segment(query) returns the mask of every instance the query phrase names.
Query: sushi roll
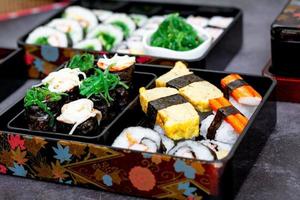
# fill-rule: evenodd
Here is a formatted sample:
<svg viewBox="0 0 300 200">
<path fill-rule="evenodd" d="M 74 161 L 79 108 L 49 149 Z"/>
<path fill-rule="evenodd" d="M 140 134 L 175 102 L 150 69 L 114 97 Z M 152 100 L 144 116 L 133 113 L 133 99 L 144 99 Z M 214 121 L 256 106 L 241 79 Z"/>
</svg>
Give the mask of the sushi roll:
<svg viewBox="0 0 300 200">
<path fill-rule="evenodd" d="M 139 91 L 140 93 L 140 103 L 143 111 L 150 119 L 151 123 L 159 125 L 165 132 L 166 136 L 174 140 L 186 139 L 190 139 L 199 136 L 199 127 L 200 121 L 199 116 L 194 107 L 183 98 L 176 89 L 163 87 L 146 90 L 143 86 Z"/>
<path fill-rule="evenodd" d="M 148 19 L 146 15 L 136 14 L 130 14 L 130 16 L 136 25 L 137 27 L 141 27 L 146 24 L 146 23 Z"/>
<path fill-rule="evenodd" d="M 88 39 L 97 38 L 101 43 L 104 48 L 104 50 L 109 51 L 117 45 L 123 40 L 123 33 L 120 29 L 115 27 L 115 26 L 108 24 L 102 24 L 100 25 L 99 25 L 89 32 L 87 36 Z"/>
<path fill-rule="evenodd" d="M 175 145 L 174 141 L 171 139 L 165 136 L 165 132 L 164 131 L 159 125 L 155 125 L 153 129 L 155 132 L 159 133 L 160 136 L 162 141 L 162 146 L 163 144 L 162 148 L 163 148 L 162 152 L 168 154 L 168 153 Z"/>
<path fill-rule="evenodd" d="M 242 77 L 237 74 L 230 74 L 222 79 L 221 81 L 221 85 L 224 90 L 225 94 L 226 97 L 230 99 L 231 103 L 235 105 L 243 114 L 249 118 L 250 118 L 253 113 L 254 113 L 256 108 L 260 103 L 262 100 L 262 96 L 251 86 L 245 81 L 244 81 Z"/>
<path fill-rule="evenodd" d="M 131 127 L 124 129 L 121 133 L 115 140 L 112 145 L 113 147 L 117 147 L 122 148 L 135 150 L 140 151 L 151 152 L 153 153 L 162 151 L 161 150 L 161 139 L 158 133 L 148 128 L 138 127 Z"/>
<path fill-rule="evenodd" d="M 129 87 L 119 79 L 121 78 L 116 74 L 111 73 L 107 70 L 103 71 L 99 69 L 95 69 L 95 74 L 85 79 L 80 85 L 80 95 L 93 101 L 95 105 L 95 108 L 101 111 L 103 115 L 102 118 L 103 121 L 110 120 L 115 114 L 115 112 L 119 112 L 123 107 L 125 105 L 127 105 L 128 101 L 129 92 L 128 91 Z"/>
<path fill-rule="evenodd" d="M 109 68 L 109 71 L 112 73 L 118 74 L 118 75 L 122 81 L 123 81 L 126 83 L 131 83 L 132 81 L 135 66 L 136 58 L 133 56 L 127 56 L 129 55 L 120 56 L 117 54 L 110 58 L 105 57 L 98 60 L 97 65 L 100 69 L 104 70 Z"/>
<path fill-rule="evenodd" d="M 221 35 L 224 31 L 223 29 L 210 27 L 205 27 L 204 29 L 211 37 L 212 35 L 213 40 L 217 40 Z"/>
<path fill-rule="evenodd" d="M 233 19 L 232 17 L 225 17 L 219 16 L 215 16 L 211 18 L 208 23 L 209 26 L 221 28 L 225 29 L 226 28 L 232 23 Z"/>
<path fill-rule="evenodd" d="M 109 17 L 113 15 L 113 12 L 108 10 L 96 9 L 94 10 L 92 10 L 95 15 L 96 15 L 99 20 L 100 21 L 102 22 L 109 18 Z"/>
<path fill-rule="evenodd" d="M 94 105 L 92 101 L 88 99 L 81 99 L 74 101 L 64 105 L 61 109 L 61 114 L 56 118 L 57 122 L 57 131 L 64 132 L 68 132 L 69 135 L 72 135 L 75 131 L 79 134 L 87 135 L 96 133 L 100 125 L 100 122 L 102 118 L 102 114 L 99 110 L 95 109 L 94 110 Z"/>
<path fill-rule="evenodd" d="M 81 49 L 96 51 L 100 51 L 102 50 L 102 46 L 101 42 L 97 39 L 84 39 L 86 40 L 81 40 L 83 41 L 76 43 L 78 44 L 73 45 L 74 48 Z"/>
<path fill-rule="evenodd" d="M 173 68 L 167 73 L 163 75 L 156 79 L 156 86 L 159 87 L 166 87 L 164 86 L 175 88 L 179 90 L 179 94 L 181 95 L 196 108 L 199 112 L 207 112 L 211 111 L 209 104 L 210 99 L 218 98 L 223 96 L 223 93 L 217 87 L 201 78 L 193 74 L 193 72 L 190 72 L 186 65 L 181 62 L 177 62 Z"/>
<path fill-rule="evenodd" d="M 204 17 L 198 16 L 191 16 L 193 15 L 190 16 L 186 19 L 188 23 L 189 23 L 195 27 L 200 27 L 202 28 L 207 26 L 208 25 L 209 19 Z"/>
<path fill-rule="evenodd" d="M 209 161 L 216 160 L 217 158 L 217 156 L 215 152 L 205 145 L 204 146 L 201 142 L 189 140 L 178 142 L 177 145 L 168 152 L 168 154 L 175 156 L 186 158 L 195 159 L 205 160 Z"/>
<path fill-rule="evenodd" d="M 47 87 L 43 86 L 41 87 L 34 87 L 28 90 L 25 95 L 24 102 L 25 114 L 29 130 L 44 131 L 48 131 L 53 130 L 55 123 L 55 118 L 59 112 L 59 108 L 63 102 L 63 97 L 65 94 L 51 92 Z"/>
<path fill-rule="evenodd" d="M 105 21 L 104 23 L 108 24 L 112 24 L 113 26 L 117 27 L 122 30 L 123 33 L 125 38 L 128 38 L 133 32 L 136 28 L 136 26 L 133 20 L 125 14 L 114 14 L 106 20 Z"/>
<path fill-rule="evenodd" d="M 201 133 L 205 138 L 231 144 L 233 144 L 241 133 L 242 133 L 248 122 L 248 119 L 243 115 L 225 98 L 221 97 L 222 98 L 214 99 L 210 100 L 210 105 L 216 114 L 209 116 L 201 122 Z"/>
<path fill-rule="evenodd" d="M 77 43 L 83 39 L 84 35 L 83 29 L 77 21 L 70 19 L 66 19 L 60 18 L 62 19 L 54 19 L 46 25 L 49 27 L 53 28 L 62 32 L 66 34 L 71 40 L 73 45 Z"/>
<path fill-rule="evenodd" d="M 53 28 L 42 26 L 44 27 L 39 27 L 29 34 L 29 35 L 25 42 L 29 44 L 42 45 L 48 45 L 56 47 L 68 47 L 69 42 L 68 41 L 67 35 L 60 31 Z"/>
<path fill-rule="evenodd" d="M 63 18 L 72 19 L 78 21 L 83 29 L 85 33 L 86 33 L 98 25 L 98 20 L 96 16 L 91 10 L 78 6 L 69 6 L 65 11 L 63 15 Z"/>
<path fill-rule="evenodd" d="M 212 140 L 204 140 L 200 141 L 200 143 L 208 147 L 209 148 L 213 151 L 214 151 L 216 155 L 218 160 L 222 159 L 226 157 L 230 151 L 232 147 L 232 145 L 219 142 Z"/>
</svg>

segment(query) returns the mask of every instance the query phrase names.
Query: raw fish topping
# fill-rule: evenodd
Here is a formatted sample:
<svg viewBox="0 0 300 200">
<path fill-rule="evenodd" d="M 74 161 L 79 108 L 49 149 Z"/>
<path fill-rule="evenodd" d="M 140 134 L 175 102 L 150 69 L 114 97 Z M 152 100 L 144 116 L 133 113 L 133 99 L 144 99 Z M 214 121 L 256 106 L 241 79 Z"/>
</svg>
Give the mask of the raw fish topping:
<svg viewBox="0 0 300 200">
<path fill-rule="evenodd" d="M 122 56 L 116 54 L 111 58 L 100 58 L 97 63 L 98 67 L 104 70 L 105 69 L 109 68 L 110 71 L 119 71 L 128 68 L 134 64 L 136 62 L 135 57 L 126 55 Z"/>
</svg>

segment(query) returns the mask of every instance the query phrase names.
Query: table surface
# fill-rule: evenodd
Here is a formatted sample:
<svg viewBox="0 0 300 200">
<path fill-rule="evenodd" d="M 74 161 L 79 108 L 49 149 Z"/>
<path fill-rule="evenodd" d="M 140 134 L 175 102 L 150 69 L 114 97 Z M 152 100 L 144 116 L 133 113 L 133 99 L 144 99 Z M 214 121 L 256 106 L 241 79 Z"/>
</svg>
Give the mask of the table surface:
<svg viewBox="0 0 300 200">
<path fill-rule="evenodd" d="M 300 193 L 300 121 L 300 104 L 284 103 L 277 103 L 278 108 L 277 115 L 278 120 L 276 128 L 263 150 L 236 198 L 239 200 L 257 200 L 270 199 L 277 200 L 287 199 L 294 200 L 299 199 Z M 242 49 L 231 62 L 226 70 L 230 71 L 243 72 L 255 74 L 261 74 L 262 69 L 270 57 L 270 25 L 286 3 L 286 0 L 202 0 L 184 0 L 188 2 L 195 2 L 203 4 L 235 6 L 241 8 L 244 12 L 244 40 Z M 15 199 L 19 200 L 36 199 L 77 199 L 81 200 L 100 199 L 133 199 L 133 197 L 126 196 L 122 196 L 110 193 L 74 187 L 7 176 L 0 176 L 0 199 Z M 52 13 L 37 15 L 0 23 L 0 46 L 11 48 L 16 48 L 16 39 L 48 17 Z M 24 86 L 7 99 L 0 104 L 0 112 L 16 98 L 24 93 L 24 89 L 33 83 L 28 81 Z"/>
</svg>

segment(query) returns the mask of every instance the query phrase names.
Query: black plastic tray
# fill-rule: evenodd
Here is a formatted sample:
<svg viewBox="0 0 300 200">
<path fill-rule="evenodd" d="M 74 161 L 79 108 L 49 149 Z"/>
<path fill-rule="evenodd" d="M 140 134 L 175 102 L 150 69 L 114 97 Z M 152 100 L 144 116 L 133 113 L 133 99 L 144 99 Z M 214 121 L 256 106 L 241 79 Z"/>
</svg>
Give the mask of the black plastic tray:
<svg viewBox="0 0 300 200">
<path fill-rule="evenodd" d="M 186 17 L 189 15 L 195 15 L 207 17 L 218 16 L 233 17 L 233 22 L 223 32 L 220 37 L 214 41 L 204 55 L 196 59 L 188 61 L 191 67 L 198 68 L 207 68 L 215 70 L 223 70 L 234 56 L 239 50 L 242 44 L 243 36 L 242 21 L 243 15 L 240 9 L 233 7 L 210 6 L 204 5 L 187 5 L 182 2 L 178 2 L 174 3 L 157 1 L 146 2 L 136 1 L 106 0 L 97 1 L 85 0 L 77 1 L 73 4 L 95 9 L 105 9 L 117 12 L 130 13 L 136 13 L 148 15 L 148 16 L 161 15 L 177 12 Z M 151 59 L 146 62 L 153 64 L 173 65 L 175 60 L 176 59 L 172 59 L 161 57 L 151 57 Z M 26 49 L 41 48 L 39 45 L 31 45 L 24 43 L 29 33 L 33 31 L 36 27 L 21 37 L 18 41 L 19 46 Z M 71 48 L 58 48 L 63 49 L 71 54 L 74 53 L 79 53 L 86 52 L 86 50 L 82 50 Z M 60 17 L 64 10 L 61 10 L 39 25 L 40 26 L 48 22 L 54 18 Z M 60 57 L 55 64 L 59 65 L 67 59 Z M 96 54 L 100 52 L 92 51 L 88 51 Z"/>
</svg>

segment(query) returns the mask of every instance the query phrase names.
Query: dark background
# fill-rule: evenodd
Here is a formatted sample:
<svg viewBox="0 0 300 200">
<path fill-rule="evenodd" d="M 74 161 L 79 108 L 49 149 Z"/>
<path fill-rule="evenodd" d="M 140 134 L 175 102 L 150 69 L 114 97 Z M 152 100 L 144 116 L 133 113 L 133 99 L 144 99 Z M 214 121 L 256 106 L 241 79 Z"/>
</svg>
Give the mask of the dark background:
<svg viewBox="0 0 300 200">
<path fill-rule="evenodd" d="M 297 200 L 300 198 L 300 113 L 300 104 L 284 103 L 281 102 L 277 104 L 278 109 L 277 113 L 278 122 L 275 130 L 269 139 L 259 158 L 242 187 L 236 199 L 242 200 L 280 200 L 284 199 Z M 287 0 L 181 0 L 188 3 L 195 2 L 200 4 L 221 5 L 235 6 L 241 8 L 244 12 L 244 40 L 242 49 L 231 62 L 226 70 L 230 71 L 243 72 L 255 74 L 261 74 L 262 69 L 270 58 L 270 26 L 272 22 L 287 2 Z M 7 176 L 0 176 L 0 199 L 15 199 L 19 200 L 46 199 L 75 199 L 79 200 L 104 199 L 133 199 L 133 197 L 117 195 L 110 193 L 61 185 Z M 45 14 L 41 14 L 4 22 L 0 22 L 0 47 L 16 48 L 16 42 L 17 38 L 48 17 L 52 12 Z M 29 81 L 13 95 L 0 104 L 0 112 L 13 102 L 13 100 L 23 95 L 26 88 L 33 83 Z"/>
</svg>

